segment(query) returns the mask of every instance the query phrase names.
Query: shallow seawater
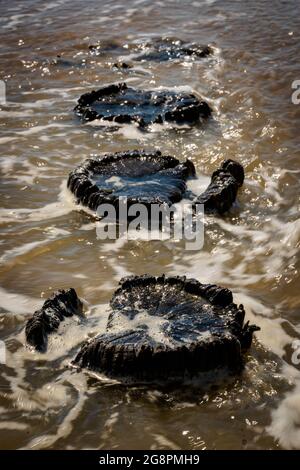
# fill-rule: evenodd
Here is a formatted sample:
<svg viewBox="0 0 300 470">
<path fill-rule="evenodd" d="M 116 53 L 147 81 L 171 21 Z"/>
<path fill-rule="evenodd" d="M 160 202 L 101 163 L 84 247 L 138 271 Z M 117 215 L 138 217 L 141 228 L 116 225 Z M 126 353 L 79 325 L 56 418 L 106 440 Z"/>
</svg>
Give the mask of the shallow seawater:
<svg viewBox="0 0 300 470">
<path fill-rule="evenodd" d="M 300 369 L 293 349 L 294 341 L 300 338 L 299 253 L 300 231 L 299 206 L 299 128 L 300 106 L 292 103 L 292 82 L 300 78 L 299 43 L 299 1 L 241 1 L 129 0 L 125 2 L 61 0 L 46 3 L 35 0 L 12 1 L 0 4 L 1 44 L 1 79 L 6 81 L 6 103 L 0 106 L 1 180 L 1 254 L 0 339 L 6 343 L 6 364 L 0 364 L 0 448 L 171 449 L 253 449 L 300 448 Z M 196 381 L 179 385 L 127 385 L 71 369 L 68 365 L 85 339 L 104 330 L 107 314 L 107 304 L 121 277 L 129 274 L 160 273 L 192 276 L 203 282 L 213 282 L 233 289 L 235 301 L 244 305 L 248 319 L 261 327 L 247 356 L 243 375 L 205 384 Z M 200 251 L 186 251 L 183 241 L 97 240 L 95 219 L 75 205 L 64 186 L 68 173 L 91 154 L 135 149 L 156 150 L 182 159 L 189 158 L 194 162 L 199 179 L 191 183 L 194 190 L 204 186 L 209 176 L 226 157 L 236 159 L 245 166 L 246 179 L 235 206 L 226 217 L 207 217 L 205 224 L 205 243 Z M 82 124 L 72 111 L 81 93 L 109 84 L 123 81 L 134 87 L 149 89 L 167 88 L 197 93 L 213 108 L 213 116 L 203 126 L 170 128 L 156 124 L 146 133 L 133 126 L 105 126 L 101 123 Z M 85 322 L 67 321 L 51 338 L 46 356 L 24 348 L 24 323 L 54 289 L 71 286 L 88 302 Z M 112 66 L 117 60 L 130 61 L 130 45 L 164 35 L 213 46 L 214 54 L 202 59 L 182 58 L 164 62 L 132 61 L 133 68 L 119 70 Z M 90 54 L 89 46 L 100 41 L 106 44 L 102 54 Z"/>
</svg>

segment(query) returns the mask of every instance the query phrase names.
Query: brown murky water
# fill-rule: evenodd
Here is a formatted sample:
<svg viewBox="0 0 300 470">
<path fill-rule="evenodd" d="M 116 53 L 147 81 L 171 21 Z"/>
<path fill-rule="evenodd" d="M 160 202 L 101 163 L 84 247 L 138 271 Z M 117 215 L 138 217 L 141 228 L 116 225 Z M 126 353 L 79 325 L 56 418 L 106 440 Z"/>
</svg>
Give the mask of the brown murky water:
<svg viewBox="0 0 300 470">
<path fill-rule="evenodd" d="M 300 370 L 292 361 L 292 341 L 300 338 L 299 255 L 300 226 L 299 211 L 299 127 L 300 105 L 291 104 L 292 82 L 300 78 L 299 43 L 299 1 L 173 1 L 127 0 L 123 2 L 63 0 L 49 2 L 13 1 L 0 3 L 1 41 L 1 78 L 6 81 L 7 104 L 0 109 L 2 154 L 1 163 L 1 256 L 0 337 L 6 347 L 6 364 L 0 364 L 0 448 L 191 449 L 235 449 L 300 448 Z M 83 340 L 103 328 L 106 316 L 106 305 L 120 278 L 129 273 L 185 274 L 205 282 L 214 282 L 232 288 L 236 300 L 244 304 L 250 320 L 261 326 L 242 376 L 209 386 L 193 383 L 172 387 L 138 385 L 129 387 L 69 370 L 68 364 Z M 244 163 L 247 180 L 234 210 L 224 218 L 211 217 L 206 221 L 204 249 L 196 252 L 186 251 L 182 243 L 153 241 L 105 242 L 97 240 L 94 218 L 76 208 L 66 194 L 64 183 L 69 171 L 90 154 L 134 148 L 157 149 L 180 158 L 191 157 L 197 168 L 200 186 L 224 158 L 233 158 Z M 125 80 L 131 84 L 147 88 L 184 86 L 201 94 L 212 105 L 214 117 L 206 126 L 192 129 L 154 129 L 147 134 L 129 126 L 116 129 L 80 124 L 73 115 L 72 108 L 81 93 L 101 85 Z M 52 290 L 72 286 L 90 305 L 87 325 L 66 322 L 52 339 L 46 357 L 24 349 L 23 327 L 26 320 Z M 215 46 L 214 56 L 200 61 L 143 62 L 126 71 L 113 70 L 110 65 L 128 52 L 111 49 L 101 56 L 88 55 L 88 46 L 100 40 L 127 44 L 160 35 L 168 35 Z M 52 63 L 59 53 L 64 61 Z"/>
</svg>

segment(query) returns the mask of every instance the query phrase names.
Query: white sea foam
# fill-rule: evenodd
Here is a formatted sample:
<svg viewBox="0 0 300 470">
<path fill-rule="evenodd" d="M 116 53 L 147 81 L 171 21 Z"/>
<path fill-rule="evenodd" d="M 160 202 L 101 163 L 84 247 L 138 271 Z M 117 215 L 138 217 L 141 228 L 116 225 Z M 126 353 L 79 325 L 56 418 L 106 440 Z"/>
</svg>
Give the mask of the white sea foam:
<svg viewBox="0 0 300 470">
<path fill-rule="evenodd" d="M 4 288 L 0 287 L 0 307 L 4 310 L 16 314 L 27 314 L 36 310 L 42 305 L 43 301 L 42 299 L 37 299 L 14 292 L 10 292 Z"/>
<path fill-rule="evenodd" d="M 267 428 L 268 433 L 275 438 L 284 449 L 300 449 L 300 372 L 291 366 L 285 365 L 283 368 L 284 375 L 289 378 L 294 385 L 293 391 L 287 393 L 276 409 L 272 411 L 271 415 L 272 419 L 271 423 Z"/>
</svg>

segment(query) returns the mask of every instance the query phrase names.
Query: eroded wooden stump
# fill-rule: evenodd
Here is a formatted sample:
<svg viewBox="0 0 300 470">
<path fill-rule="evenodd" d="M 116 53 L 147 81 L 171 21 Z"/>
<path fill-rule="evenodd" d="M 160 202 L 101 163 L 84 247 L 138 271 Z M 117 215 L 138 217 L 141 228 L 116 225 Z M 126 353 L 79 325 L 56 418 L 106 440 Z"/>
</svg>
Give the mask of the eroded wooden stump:
<svg viewBox="0 0 300 470">
<path fill-rule="evenodd" d="M 244 170 L 241 164 L 232 160 L 225 160 L 222 164 L 212 175 L 210 184 L 206 190 L 202 194 L 197 197 L 196 202 L 204 205 L 204 209 L 206 213 L 217 213 L 222 214 L 229 210 L 236 199 L 238 190 L 242 185 L 244 180 Z"/>
<path fill-rule="evenodd" d="M 100 204 L 110 203 L 117 206 L 120 197 L 127 197 L 127 205 L 138 203 L 148 206 L 152 204 L 165 204 L 169 206 L 174 203 L 180 201 L 186 189 L 186 178 L 196 175 L 193 163 L 188 160 L 182 163 L 176 158 L 169 156 L 163 156 L 159 151 L 152 154 L 141 151 L 131 151 L 109 154 L 93 159 L 89 159 L 70 173 L 67 185 L 76 198 L 77 202 L 95 211 Z"/>
<path fill-rule="evenodd" d="M 188 60 L 186 59 L 199 60 L 211 56 L 213 53 L 213 48 L 208 45 L 204 45 L 183 41 L 178 38 L 172 37 L 159 37 L 137 42 L 130 42 L 125 45 L 117 42 L 103 41 L 88 47 L 91 55 L 101 56 L 106 55 L 117 56 L 121 56 L 123 59 L 129 57 L 131 61 L 146 62 L 165 62 L 173 60 Z"/>
<path fill-rule="evenodd" d="M 26 323 L 25 331 L 26 341 L 37 350 L 42 352 L 47 349 L 47 339 L 49 334 L 57 330 L 60 324 L 66 317 L 70 317 L 74 315 L 81 315 L 83 314 L 81 301 L 73 288 L 65 290 L 59 290 L 53 293 L 52 296 L 45 301 L 41 309 L 35 312 L 31 318 Z"/>
<path fill-rule="evenodd" d="M 191 58 L 195 60 L 205 58 L 213 54 L 213 51 L 211 47 L 207 45 L 202 45 L 194 43 L 187 43 L 179 39 L 173 38 L 158 38 L 146 42 L 140 46 L 141 51 L 137 53 L 133 60 L 137 61 L 164 62 L 176 59 L 183 59 Z"/>
<path fill-rule="evenodd" d="M 234 372 L 240 371 L 242 366 L 242 351 L 250 347 L 253 332 L 259 328 L 244 323 L 245 312 L 243 306 L 234 305 L 231 290 L 213 285 L 205 285 L 195 280 L 182 277 L 156 277 L 145 275 L 126 278 L 120 281 L 120 287 L 113 296 L 110 304 L 111 308 L 106 332 L 86 342 L 81 348 L 73 362 L 75 366 L 101 371 L 113 377 L 130 377 L 147 380 L 190 377 L 199 373 L 223 368 L 227 368 Z"/>
<path fill-rule="evenodd" d="M 120 83 L 116 85 L 110 85 L 95 91 L 84 94 L 79 98 L 78 103 L 74 110 L 79 117 L 84 121 L 92 121 L 96 119 L 101 119 L 105 121 L 111 121 L 121 124 L 136 123 L 141 127 L 145 128 L 148 124 L 168 122 L 178 124 L 196 124 L 199 120 L 208 118 L 211 114 L 211 109 L 207 103 L 198 99 L 195 95 L 191 94 L 166 90 L 162 91 L 154 90 L 150 91 L 131 88 L 124 83 Z"/>
</svg>

